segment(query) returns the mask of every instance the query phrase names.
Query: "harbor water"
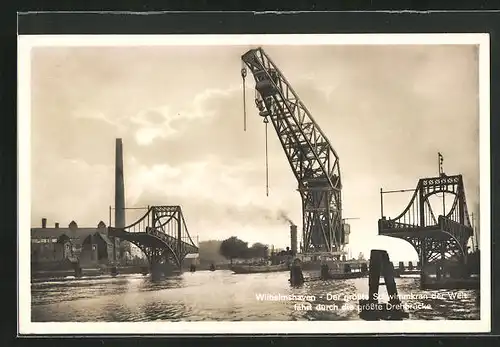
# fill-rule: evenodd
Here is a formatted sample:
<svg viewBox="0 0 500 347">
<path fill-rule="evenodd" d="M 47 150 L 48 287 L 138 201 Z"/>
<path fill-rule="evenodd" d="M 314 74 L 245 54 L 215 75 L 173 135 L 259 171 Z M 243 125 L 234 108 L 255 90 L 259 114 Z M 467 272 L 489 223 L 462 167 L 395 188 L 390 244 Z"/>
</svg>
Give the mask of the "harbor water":
<svg viewBox="0 0 500 347">
<path fill-rule="evenodd" d="M 114 278 L 105 276 L 77 279 L 71 278 L 35 282 L 31 284 L 32 300 L 32 322 L 133 322 L 156 321 L 274 321 L 307 320 L 360 320 L 356 304 L 368 294 L 368 278 L 310 282 L 298 288 L 291 288 L 288 282 L 289 272 L 246 274 L 234 274 L 229 270 L 187 272 L 176 276 L 154 281 L 147 276 L 139 275 L 121 275 Z M 399 295 L 412 320 L 470 320 L 479 319 L 479 292 L 474 290 L 447 290 L 421 291 L 418 287 L 418 277 L 396 278 Z M 385 286 L 380 286 L 381 302 L 386 294 Z"/>
</svg>

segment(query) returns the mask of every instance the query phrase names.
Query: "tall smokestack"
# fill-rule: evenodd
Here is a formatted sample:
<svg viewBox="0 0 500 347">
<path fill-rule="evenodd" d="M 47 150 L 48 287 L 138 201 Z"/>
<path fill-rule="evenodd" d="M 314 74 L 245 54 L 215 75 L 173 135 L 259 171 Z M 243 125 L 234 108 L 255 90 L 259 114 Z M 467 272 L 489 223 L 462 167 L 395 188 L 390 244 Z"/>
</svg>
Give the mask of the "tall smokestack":
<svg viewBox="0 0 500 347">
<path fill-rule="evenodd" d="M 291 250 L 294 255 L 298 254 L 297 253 L 297 226 L 292 224 L 290 226 L 291 245 Z"/>
<path fill-rule="evenodd" d="M 42 228 L 46 228 L 47 220 L 46 218 L 42 218 Z"/>
<path fill-rule="evenodd" d="M 124 184 L 123 161 L 123 147 L 121 138 L 116 138 L 116 150 L 115 173 L 115 228 L 125 228 L 125 199 Z"/>
</svg>

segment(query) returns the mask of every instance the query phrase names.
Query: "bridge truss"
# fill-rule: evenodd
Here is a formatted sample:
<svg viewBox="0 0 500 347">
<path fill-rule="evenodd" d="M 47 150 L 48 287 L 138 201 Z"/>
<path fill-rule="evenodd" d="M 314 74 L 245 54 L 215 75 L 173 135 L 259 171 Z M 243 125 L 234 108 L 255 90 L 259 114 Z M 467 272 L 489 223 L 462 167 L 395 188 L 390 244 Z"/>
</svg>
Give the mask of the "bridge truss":
<svg viewBox="0 0 500 347">
<path fill-rule="evenodd" d="M 187 254 L 198 253 L 198 248 L 193 241 L 189 234 L 183 214 L 180 206 L 151 206 L 143 217 L 132 224 L 123 228 L 117 228 L 109 227 L 108 232 L 109 236 L 116 237 L 130 242 L 139 248 L 147 257 L 150 265 L 160 264 L 166 262 L 170 262 L 180 267 Z"/>
<path fill-rule="evenodd" d="M 402 239 L 410 243 L 418 251 L 422 272 L 428 264 L 438 264 L 451 259 L 460 261 L 463 266 L 466 260 L 468 239 L 473 235 L 473 229 L 470 222 L 466 201 L 463 180 L 461 175 L 447 176 L 443 174 L 439 177 L 426 178 L 420 179 L 409 204 L 401 214 L 393 219 L 389 219 L 384 216 L 378 221 L 379 234 Z M 429 201 L 429 197 L 443 193 L 449 193 L 454 195 L 454 200 L 449 211 L 436 216 Z M 439 278 L 441 273 L 436 273 Z"/>
</svg>

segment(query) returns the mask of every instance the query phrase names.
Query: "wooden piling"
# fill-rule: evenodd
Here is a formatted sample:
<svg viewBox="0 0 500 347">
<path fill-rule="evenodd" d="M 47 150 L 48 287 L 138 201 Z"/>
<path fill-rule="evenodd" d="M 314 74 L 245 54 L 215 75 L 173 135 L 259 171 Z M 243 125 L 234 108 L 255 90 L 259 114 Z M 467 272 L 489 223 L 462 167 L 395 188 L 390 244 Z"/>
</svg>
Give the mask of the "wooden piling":
<svg viewBox="0 0 500 347">
<path fill-rule="evenodd" d="M 386 251 L 376 250 L 372 250 L 370 255 L 369 272 L 369 290 L 368 299 L 370 302 L 377 301 L 375 294 L 378 294 L 380 281 L 380 276 L 382 269 L 382 262 L 381 253 Z"/>
<path fill-rule="evenodd" d="M 291 267 L 290 268 L 290 277 L 289 281 L 292 286 L 299 286 L 303 284 L 304 282 L 304 277 L 302 271 L 302 270 L 299 259 L 295 259 Z"/>
<path fill-rule="evenodd" d="M 117 266 L 113 265 L 110 270 L 111 276 L 115 277 L 116 276 L 118 275 L 118 271 Z"/>
<path fill-rule="evenodd" d="M 393 263 L 389 261 L 389 257 L 387 252 L 383 251 L 380 255 L 382 263 L 382 267 L 385 285 L 390 299 L 390 303 L 399 303 L 397 288 L 395 281 L 394 270 Z"/>
<path fill-rule="evenodd" d="M 328 264 L 325 263 L 321 265 L 320 274 L 321 279 L 324 280 L 328 280 L 330 277 L 329 269 Z"/>
<path fill-rule="evenodd" d="M 370 255 L 369 274 L 369 289 L 368 300 L 359 300 L 359 309 L 361 318 L 367 320 L 400 320 L 409 316 L 401 307 L 398 295 L 394 275 L 394 267 L 386 251 L 380 250 L 372 250 Z M 383 275 L 389 298 L 389 303 L 382 304 L 378 302 L 378 295 L 381 275 Z"/>
<path fill-rule="evenodd" d="M 83 273 L 82 274 L 82 269 L 79 264 L 76 264 L 74 271 L 74 276 L 77 278 L 81 277 Z"/>
<path fill-rule="evenodd" d="M 400 261 L 398 267 L 401 273 L 404 272 L 405 269 L 404 262 Z"/>
</svg>

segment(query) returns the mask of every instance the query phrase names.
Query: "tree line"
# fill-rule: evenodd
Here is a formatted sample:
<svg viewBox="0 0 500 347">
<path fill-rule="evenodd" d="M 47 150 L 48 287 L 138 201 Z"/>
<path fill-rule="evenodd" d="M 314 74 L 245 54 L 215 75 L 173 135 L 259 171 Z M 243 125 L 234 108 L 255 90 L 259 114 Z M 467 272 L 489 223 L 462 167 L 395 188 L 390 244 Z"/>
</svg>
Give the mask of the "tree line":
<svg viewBox="0 0 500 347">
<path fill-rule="evenodd" d="M 236 258 L 246 259 L 255 258 L 266 258 L 268 255 L 268 247 L 261 243 L 255 243 L 249 248 L 248 243 L 233 236 L 229 238 L 222 241 L 220 245 L 219 253 L 227 259 L 231 261 Z"/>
</svg>

